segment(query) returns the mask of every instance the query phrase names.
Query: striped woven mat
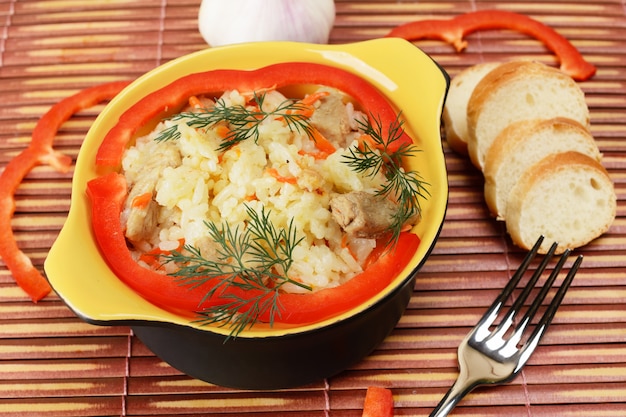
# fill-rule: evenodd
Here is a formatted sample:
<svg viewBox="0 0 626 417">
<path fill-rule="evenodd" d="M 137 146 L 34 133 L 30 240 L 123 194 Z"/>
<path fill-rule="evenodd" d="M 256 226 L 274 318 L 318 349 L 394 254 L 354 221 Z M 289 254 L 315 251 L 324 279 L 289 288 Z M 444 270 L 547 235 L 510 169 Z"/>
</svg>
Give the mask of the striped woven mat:
<svg viewBox="0 0 626 417">
<path fill-rule="evenodd" d="M 191 379 L 159 360 L 126 327 L 97 327 L 82 322 L 54 294 L 35 305 L 16 287 L 4 263 L 0 262 L 0 416 L 130 416 L 134 415 L 320 417 L 360 417 L 366 386 L 379 385 L 393 389 L 397 416 L 427 416 L 457 376 L 456 347 L 505 283 L 519 261 L 519 251 L 511 245 L 503 225 L 489 216 L 483 199 L 483 176 L 464 158 L 449 150 L 444 142 L 450 182 L 449 207 L 442 233 L 433 253 L 419 274 L 410 306 L 395 330 L 375 352 L 352 368 L 335 377 L 296 389 L 272 392 L 235 391 Z M 603 153 L 603 161 L 615 183 L 618 199 L 618 216 L 609 233 L 577 252 L 584 254 L 585 262 L 544 340 L 519 378 L 504 386 L 480 388 L 467 397 L 452 415 L 530 417 L 550 416 L 621 417 L 626 415 L 626 5 L 621 0 L 584 1 L 358 1 L 336 0 L 337 16 L 330 43 L 344 43 L 381 37 L 398 24 L 423 18 L 445 18 L 477 9 L 495 8 L 529 14 L 567 36 L 598 69 L 597 76 L 581 84 L 591 110 L 592 131 Z M 132 79 L 172 59 L 206 47 L 195 24 L 200 0 L 0 0 L 0 168 L 26 146 L 38 118 L 54 103 L 80 89 L 108 81 Z M 36 167 L 18 190 L 14 226 L 19 245 L 40 268 L 65 219 L 69 205 L 71 174 L 60 174 L 48 167 Z M 416 42 L 453 76 L 468 66 L 481 62 L 526 56 L 555 66 L 555 57 L 539 42 L 516 32 L 496 30 L 471 34 L 466 52 L 456 53 L 451 46 L 437 41 Z M 63 126 L 56 140 L 56 149 L 75 157 L 84 136 L 102 106 L 80 112 Z"/>
</svg>

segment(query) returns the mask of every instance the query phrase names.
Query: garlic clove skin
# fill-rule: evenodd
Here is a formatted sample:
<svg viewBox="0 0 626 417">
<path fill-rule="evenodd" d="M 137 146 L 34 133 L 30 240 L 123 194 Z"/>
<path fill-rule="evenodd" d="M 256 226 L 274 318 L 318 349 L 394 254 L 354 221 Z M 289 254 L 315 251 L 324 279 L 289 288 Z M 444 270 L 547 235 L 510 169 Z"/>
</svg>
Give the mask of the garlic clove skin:
<svg viewBox="0 0 626 417">
<path fill-rule="evenodd" d="M 335 7 L 334 0 L 203 0 L 199 9 L 198 20 L 199 31 L 207 43 L 213 47 L 237 43 L 263 41 L 290 41 L 314 43 L 328 43 L 329 36 L 335 20 Z"/>
</svg>

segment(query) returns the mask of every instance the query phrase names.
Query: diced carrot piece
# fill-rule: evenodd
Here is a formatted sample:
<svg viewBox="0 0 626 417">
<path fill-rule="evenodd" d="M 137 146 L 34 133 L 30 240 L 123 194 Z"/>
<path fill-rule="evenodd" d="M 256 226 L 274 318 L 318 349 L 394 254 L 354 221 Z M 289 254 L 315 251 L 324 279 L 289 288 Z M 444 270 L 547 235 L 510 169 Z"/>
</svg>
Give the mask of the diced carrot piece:
<svg viewBox="0 0 626 417">
<path fill-rule="evenodd" d="M 363 417 L 393 417 L 394 410 L 393 401 L 393 396 L 391 390 L 385 388 L 372 386 L 367 389 L 362 416 Z"/>
</svg>

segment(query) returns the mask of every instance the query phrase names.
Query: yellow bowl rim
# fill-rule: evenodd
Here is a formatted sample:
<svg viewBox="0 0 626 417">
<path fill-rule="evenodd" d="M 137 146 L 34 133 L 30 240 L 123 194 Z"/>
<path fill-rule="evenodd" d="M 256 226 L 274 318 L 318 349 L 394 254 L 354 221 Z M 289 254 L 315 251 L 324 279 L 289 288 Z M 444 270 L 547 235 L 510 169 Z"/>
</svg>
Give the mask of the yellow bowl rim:
<svg viewBox="0 0 626 417">
<path fill-rule="evenodd" d="M 446 213 L 448 197 L 448 183 L 440 132 L 440 118 L 449 83 L 447 75 L 429 56 L 407 41 L 391 38 L 384 38 L 341 45 L 324 45 L 288 42 L 263 42 L 242 44 L 206 49 L 175 59 L 143 75 L 132 83 L 106 106 L 89 130 L 78 155 L 72 188 L 70 213 L 45 262 L 46 274 L 55 291 L 76 314 L 91 323 L 110 325 L 138 322 L 171 323 L 226 335 L 230 333 L 229 328 L 209 327 L 190 322 L 189 318 L 176 315 L 151 304 L 121 282 L 109 269 L 98 252 L 88 220 L 88 202 L 84 191 L 88 180 L 96 176 L 94 164 L 95 152 L 104 132 L 108 131 L 123 110 L 127 108 L 139 97 L 189 73 L 221 68 L 252 69 L 275 63 L 300 61 L 316 62 L 341 68 L 361 76 L 380 89 L 397 108 L 402 109 L 406 129 L 416 140 L 418 146 L 423 149 L 413 162 L 421 167 L 428 166 L 428 175 L 423 175 L 428 183 L 437 185 L 436 191 L 422 205 L 424 219 L 412 230 L 421 238 L 421 244 L 410 263 L 385 290 L 364 304 L 338 316 L 313 324 L 295 327 L 254 328 L 241 332 L 237 337 L 271 337 L 307 331 L 338 323 L 375 305 L 416 272 L 428 256 L 437 239 Z M 103 291 L 94 292 L 101 288 L 113 291 L 108 299 L 102 300 Z M 89 277 L 90 286 L 85 283 L 84 276 Z M 98 303 L 89 297 L 98 295 Z"/>
</svg>

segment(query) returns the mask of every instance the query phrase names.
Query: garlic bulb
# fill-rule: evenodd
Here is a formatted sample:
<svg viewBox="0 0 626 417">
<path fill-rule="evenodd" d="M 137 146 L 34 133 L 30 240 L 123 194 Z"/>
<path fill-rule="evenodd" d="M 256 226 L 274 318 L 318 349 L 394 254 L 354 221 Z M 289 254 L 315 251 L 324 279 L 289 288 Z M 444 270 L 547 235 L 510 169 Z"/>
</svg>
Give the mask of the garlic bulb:
<svg viewBox="0 0 626 417">
<path fill-rule="evenodd" d="M 335 7 L 334 0 L 203 0 L 200 7 L 198 19 L 199 30 L 206 42 L 211 46 L 218 46 L 236 43 L 260 41 L 276 41 L 280 40 L 315 43 L 327 43 L 335 18 Z"/>
</svg>

